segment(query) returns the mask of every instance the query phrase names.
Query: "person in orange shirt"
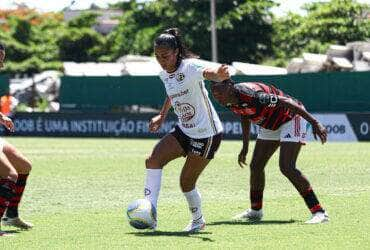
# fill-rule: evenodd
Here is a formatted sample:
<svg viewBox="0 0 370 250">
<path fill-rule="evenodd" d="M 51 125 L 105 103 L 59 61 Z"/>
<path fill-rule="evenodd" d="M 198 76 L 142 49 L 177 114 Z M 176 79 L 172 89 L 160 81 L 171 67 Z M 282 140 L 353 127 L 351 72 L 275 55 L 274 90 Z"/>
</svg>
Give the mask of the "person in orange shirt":
<svg viewBox="0 0 370 250">
<path fill-rule="evenodd" d="M 11 116 L 15 107 L 17 106 L 18 102 L 18 100 L 10 94 L 9 90 L 7 90 L 5 94 L 0 98 L 0 112 L 5 115 L 7 116 Z"/>
<path fill-rule="evenodd" d="M 12 145 L 0 137 L 0 216 L 3 225 L 14 226 L 23 229 L 29 229 L 34 226 L 30 223 L 22 220 L 19 216 L 18 211 L 18 207 L 22 197 L 22 195 L 26 185 L 27 179 L 32 167 L 30 161 Z M 0 112 L 0 124 L 4 125 L 9 131 L 14 132 L 14 125 L 11 119 L 6 115 Z M 0 69 L 2 68 L 5 57 L 5 48 L 0 43 Z M 5 236 L 8 234 L 0 230 L 0 236 Z"/>
</svg>

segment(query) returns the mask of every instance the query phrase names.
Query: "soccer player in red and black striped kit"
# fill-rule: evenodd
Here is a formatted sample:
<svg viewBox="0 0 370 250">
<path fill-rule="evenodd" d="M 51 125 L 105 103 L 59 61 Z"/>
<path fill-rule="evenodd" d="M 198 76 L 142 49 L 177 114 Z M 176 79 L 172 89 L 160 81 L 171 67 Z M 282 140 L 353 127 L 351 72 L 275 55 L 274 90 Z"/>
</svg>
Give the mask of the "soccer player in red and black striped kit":
<svg viewBox="0 0 370 250">
<path fill-rule="evenodd" d="M 18 208 L 26 183 L 28 176 L 31 170 L 31 162 L 24 156 L 12 145 L 0 137 L 0 217 L 3 225 L 14 226 L 23 229 L 28 229 L 32 228 L 32 224 L 24 221 L 19 217 Z M 14 124 L 10 118 L 0 112 L 0 124 L 4 125 L 9 131 L 14 131 Z M 3 66 L 5 57 L 5 50 L 4 46 L 0 44 L 0 70 Z M 4 236 L 8 234 L 0 230 L 0 236 Z"/>
<path fill-rule="evenodd" d="M 241 116 L 242 129 L 243 135 L 243 146 L 238 157 L 238 162 L 241 167 L 245 166 L 246 155 L 248 151 L 250 127 L 251 122 L 260 126 L 252 159 L 250 165 L 250 192 L 251 208 L 233 218 L 237 219 L 258 220 L 262 219 L 263 214 L 262 209 L 263 193 L 265 185 L 265 179 L 264 168 L 270 158 L 280 145 L 279 167 L 281 171 L 289 180 L 301 195 L 313 216 L 305 223 L 312 224 L 325 222 L 329 221 L 329 217 L 321 205 L 306 177 L 296 168 L 296 161 L 302 145 L 305 144 L 306 130 L 306 125 L 308 121 L 312 126 L 312 131 L 316 140 L 318 136 L 322 143 L 325 143 L 327 139 L 327 133 L 325 128 L 309 113 L 305 109 L 301 102 L 287 95 L 272 85 L 254 82 L 245 82 L 236 84 L 230 79 L 221 82 L 212 84 L 211 89 L 212 93 L 217 101 L 222 105 L 230 109 L 232 112 Z"/>
</svg>

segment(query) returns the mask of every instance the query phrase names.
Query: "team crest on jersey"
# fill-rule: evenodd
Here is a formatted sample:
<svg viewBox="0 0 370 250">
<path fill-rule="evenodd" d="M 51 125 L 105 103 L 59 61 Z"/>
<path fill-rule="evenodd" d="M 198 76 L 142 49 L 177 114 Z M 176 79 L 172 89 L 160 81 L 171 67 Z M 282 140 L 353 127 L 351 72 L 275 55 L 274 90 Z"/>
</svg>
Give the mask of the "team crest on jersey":
<svg viewBox="0 0 370 250">
<path fill-rule="evenodd" d="M 183 81 L 185 77 L 186 76 L 182 73 L 178 73 L 176 76 L 176 80 L 179 82 Z"/>
<path fill-rule="evenodd" d="M 175 105 L 175 110 L 180 116 L 181 122 L 187 122 L 191 120 L 194 117 L 195 113 L 195 108 L 191 105 L 188 103 L 184 103 L 176 102 Z"/>
</svg>

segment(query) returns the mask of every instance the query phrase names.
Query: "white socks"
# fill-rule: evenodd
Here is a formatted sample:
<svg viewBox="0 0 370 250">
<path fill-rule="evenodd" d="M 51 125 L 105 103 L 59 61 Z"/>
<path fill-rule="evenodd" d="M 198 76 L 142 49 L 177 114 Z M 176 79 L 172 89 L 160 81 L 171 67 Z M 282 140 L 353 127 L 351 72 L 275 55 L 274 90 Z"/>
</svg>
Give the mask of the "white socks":
<svg viewBox="0 0 370 250">
<path fill-rule="evenodd" d="M 188 192 L 184 192 L 184 194 L 188 202 L 190 212 L 192 213 L 192 219 L 195 220 L 196 220 L 202 217 L 201 204 L 201 198 L 200 194 L 196 188 L 195 187 L 192 191 Z"/>
<path fill-rule="evenodd" d="M 157 203 L 161 185 L 162 169 L 146 169 L 146 176 L 145 187 L 144 191 L 145 199 L 148 199 L 152 203 L 155 208 L 157 208 Z M 202 217 L 201 204 L 201 195 L 195 187 L 192 191 L 188 192 L 184 192 L 184 196 L 186 197 L 189 207 L 189 209 L 192 214 L 192 220 L 196 220 Z"/>
<path fill-rule="evenodd" d="M 145 187 L 144 191 L 145 199 L 147 199 L 152 203 L 155 208 L 157 208 L 157 204 L 159 193 L 161 186 L 162 169 L 146 169 L 146 178 Z"/>
</svg>

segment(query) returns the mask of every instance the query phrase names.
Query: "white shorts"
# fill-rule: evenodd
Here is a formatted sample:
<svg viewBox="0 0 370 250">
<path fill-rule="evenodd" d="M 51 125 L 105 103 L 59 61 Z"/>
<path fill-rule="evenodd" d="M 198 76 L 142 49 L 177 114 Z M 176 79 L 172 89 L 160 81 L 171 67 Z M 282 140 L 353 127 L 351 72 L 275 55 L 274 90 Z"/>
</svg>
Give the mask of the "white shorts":
<svg viewBox="0 0 370 250">
<path fill-rule="evenodd" d="M 304 144 L 305 144 L 306 140 L 307 132 L 307 121 L 297 114 L 292 120 L 286 123 L 281 126 L 276 130 L 271 130 L 260 127 L 258 134 L 257 139 L 266 140 L 272 140 L 284 142 L 298 142 Z"/>
</svg>

